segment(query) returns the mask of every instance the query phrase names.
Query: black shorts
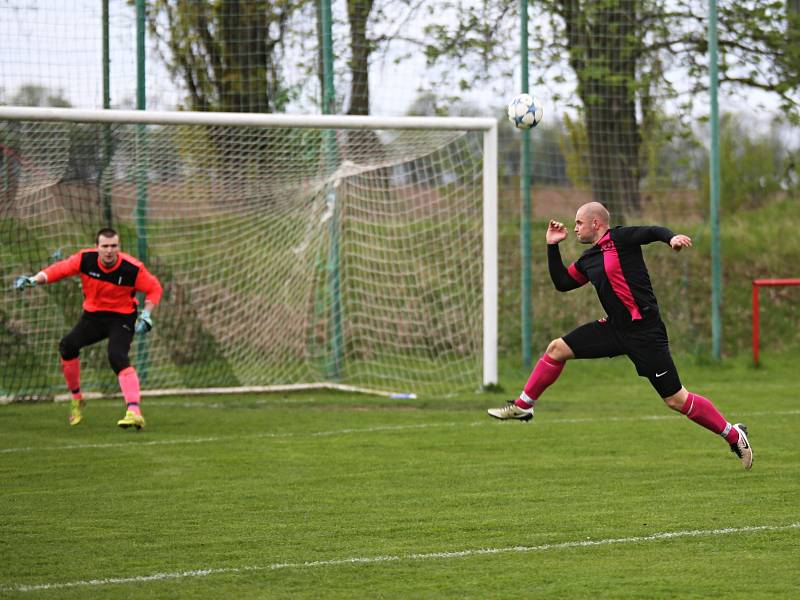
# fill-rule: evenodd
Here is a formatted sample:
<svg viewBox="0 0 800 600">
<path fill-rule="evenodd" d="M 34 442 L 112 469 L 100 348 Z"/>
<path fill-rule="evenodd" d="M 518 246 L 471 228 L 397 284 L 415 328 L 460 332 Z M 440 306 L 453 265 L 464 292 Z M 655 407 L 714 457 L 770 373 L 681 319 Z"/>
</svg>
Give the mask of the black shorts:
<svg viewBox="0 0 800 600">
<path fill-rule="evenodd" d="M 604 320 L 594 321 L 580 326 L 562 338 L 578 359 L 609 357 L 625 355 L 633 362 L 639 375 L 647 378 L 663 399 L 678 392 L 682 387 L 677 370 L 671 357 L 666 329 L 660 318 L 655 318 L 643 323 L 638 323 L 628 328 L 619 328 Z"/>
<path fill-rule="evenodd" d="M 67 335 L 60 341 L 59 350 L 62 357 L 66 360 L 78 357 L 81 349 L 105 339 L 109 339 L 108 348 L 108 359 L 113 370 L 116 374 L 130 366 L 129 353 L 133 339 L 137 313 L 123 314 L 111 312 L 88 312 L 84 311 L 79 321 Z"/>
</svg>

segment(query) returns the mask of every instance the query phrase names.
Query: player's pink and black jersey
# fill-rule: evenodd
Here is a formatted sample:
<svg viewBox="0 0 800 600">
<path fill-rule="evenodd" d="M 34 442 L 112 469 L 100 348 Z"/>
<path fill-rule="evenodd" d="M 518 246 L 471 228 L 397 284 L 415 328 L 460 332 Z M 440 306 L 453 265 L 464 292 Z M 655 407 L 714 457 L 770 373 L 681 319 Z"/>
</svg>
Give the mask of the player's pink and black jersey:
<svg viewBox="0 0 800 600">
<path fill-rule="evenodd" d="M 99 260 L 99 252 L 95 249 L 85 249 L 66 259 L 53 264 L 43 270 L 49 284 L 66 277 L 80 275 L 84 296 L 83 309 L 88 312 L 106 311 L 127 314 L 134 312 L 137 305 L 135 294 L 138 290 L 146 294 L 145 300 L 158 304 L 162 294 L 162 287 L 156 277 L 150 273 L 139 260 L 127 254 L 120 252 L 116 264 L 110 268 L 105 268 Z"/>
<path fill-rule="evenodd" d="M 667 228 L 658 226 L 631 226 L 610 228 L 604 236 L 582 254 L 580 258 L 565 268 L 557 244 L 548 245 L 548 262 L 550 274 L 556 288 L 561 292 L 577 288 L 588 282 L 592 283 L 611 323 L 625 325 L 657 316 L 659 309 L 642 253 L 641 245 L 657 241 L 668 243 L 675 234 Z"/>
</svg>

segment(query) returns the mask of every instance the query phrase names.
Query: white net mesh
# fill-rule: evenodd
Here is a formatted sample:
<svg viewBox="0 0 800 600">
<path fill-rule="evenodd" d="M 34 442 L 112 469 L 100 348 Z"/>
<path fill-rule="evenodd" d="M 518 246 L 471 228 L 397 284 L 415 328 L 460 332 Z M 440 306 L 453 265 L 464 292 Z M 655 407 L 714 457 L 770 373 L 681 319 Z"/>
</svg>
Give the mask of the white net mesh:
<svg viewBox="0 0 800 600">
<path fill-rule="evenodd" d="M 415 130 L 332 130 L 185 125 L 177 126 L 0 121 L 1 160 L 0 271 L 6 290 L 0 299 L 0 397 L 46 396 L 66 391 L 58 365 L 57 343 L 79 318 L 82 300 L 78 277 L 16 293 L 9 290 L 14 276 L 34 273 L 54 261 L 93 245 L 96 230 L 110 223 L 121 234 L 122 250 L 142 259 L 164 285 L 164 298 L 154 314 L 155 330 L 134 342 L 130 357 L 146 389 L 233 387 L 334 381 L 392 391 L 439 394 L 478 389 L 482 379 L 482 132 Z M 105 356 L 105 342 L 81 351 L 83 391 L 117 392 L 117 383 Z"/>
</svg>

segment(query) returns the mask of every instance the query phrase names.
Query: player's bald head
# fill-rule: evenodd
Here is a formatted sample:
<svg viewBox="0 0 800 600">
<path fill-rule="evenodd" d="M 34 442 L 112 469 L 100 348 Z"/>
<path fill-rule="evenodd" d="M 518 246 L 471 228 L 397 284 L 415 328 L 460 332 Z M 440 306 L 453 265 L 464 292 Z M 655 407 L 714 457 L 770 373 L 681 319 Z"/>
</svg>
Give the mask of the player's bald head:
<svg viewBox="0 0 800 600">
<path fill-rule="evenodd" d="M 610 216 L 609 212 L 601 203 L 593 201 L 582 205 L 578 210 L 577 214 L 581 220 L 590 222 L 596 219 L 602 225 L 608 226 L 610 220 Z"/>
</svg>

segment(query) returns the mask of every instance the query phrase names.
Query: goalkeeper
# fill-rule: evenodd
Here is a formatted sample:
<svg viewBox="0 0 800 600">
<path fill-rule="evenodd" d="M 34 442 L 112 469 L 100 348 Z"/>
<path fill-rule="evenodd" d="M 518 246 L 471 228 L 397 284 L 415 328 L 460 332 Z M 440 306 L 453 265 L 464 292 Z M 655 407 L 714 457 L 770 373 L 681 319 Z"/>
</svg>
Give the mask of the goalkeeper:
<svg viewBox="0 0 800 600">
<path fill-rule="evenodd" d="M 63 374 L 68 388 L 72 394 L 69 424 L 75 426 L 82 420 L 85 403 L 81 395 L 79 354 L 81 349 L 108 338 L 108 360 L 117 377 L 126 405 L 126 415 L 116 424 L 122 428 L 134 427 L 138 430 L 146 426 L 140 407 L 140 386 L 137 374 L 129 360 L 129 351 L 135 333 L 145 334 L 152 329 L 151 311 L 160 301 L 163 289 L 157 278 L 137 259 L 120 251 L 119 235 L 114 229 L 104 228 L 97 232 L 95 239 L 96 247 L 82 250 L 66 259 L 53 264 L 33 276 L 20 276 L 15 280 L 14 287 L 20 290 L 37 285 L 49 284 L 71 276 L 80 276 L 84 297 L 83 312 L 77 324 L 61 340 L 59 346 Z M 138 314 L 136 292 L 143 292 L 145 296 L 143 310 Z"/>
<path fill-rule="evenodd" d="M 556 289 L 563 292 L 578 288 L 589 282 L 594 286 L 607 317 L 580 326 L 563 337 L 552 341 L 532 372 L 522 394 L 504 407 L 488 410 L 490 416 L 500 419 L 530 420 L 533 416 L 535 402 L 543 391 L 558 378 L 567 360 L 627 355 L 634 364 L 639 375 L 647 378 L 668 407 L 685 415 L 691 420 L 724 438 L 746 469 L 751 469 L 753 457 L 745 426 L 728 422 L 710 400 L 683 387 L 670 354 L 668 339 L 641 250 L 642 245 L 661 240 L 677 251 L 691 246 L 691 238 L 675 233 L 664 227 L 609 227 L 610 216 L 603 204 L 592 202 L 579 207 L 576 216 L 574 231 L 580 243 L 592 245 L 578 259 L 567 267 L 563 264 L 558 245 L 567 237 L 567 228 L 561 223 L 551 220 L 546 233 L 549 272 Z"/>
</svg>

